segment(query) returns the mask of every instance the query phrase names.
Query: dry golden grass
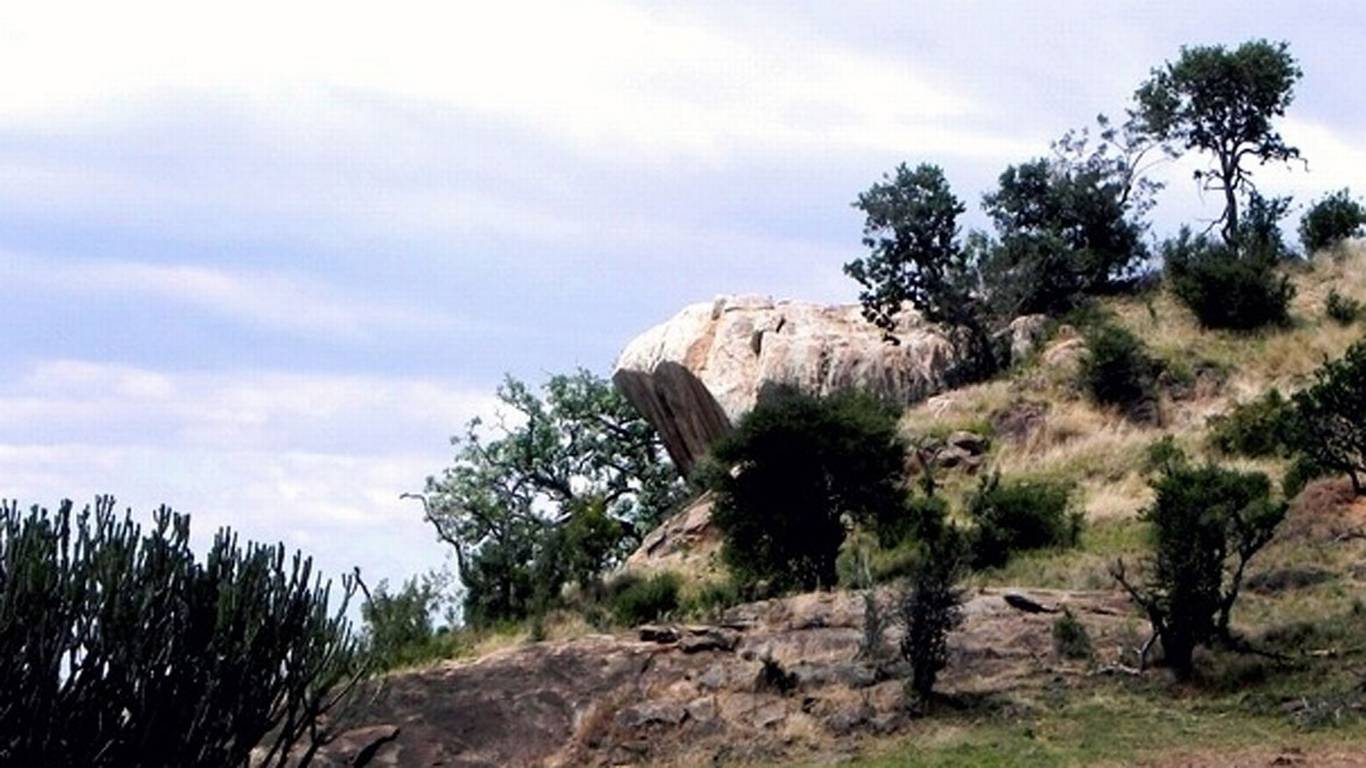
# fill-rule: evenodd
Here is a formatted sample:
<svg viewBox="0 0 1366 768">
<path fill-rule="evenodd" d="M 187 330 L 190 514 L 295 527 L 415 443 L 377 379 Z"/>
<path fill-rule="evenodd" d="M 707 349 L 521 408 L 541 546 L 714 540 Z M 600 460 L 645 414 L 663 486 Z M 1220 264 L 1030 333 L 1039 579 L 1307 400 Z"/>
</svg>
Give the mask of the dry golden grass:
<svg viewBox="0 0 1366 768">
<path fill-rule="evenodd" d="M 1224 412 L 1235 403 L 1258 397 L 1273 386 L 1288 392 L 1302 386 L 1324 361 L 1338 356 L 1363 334 L 1356 326 L 1342 326 L 1325 317 L 1324 304 L 1330 289 L 1366 303 L 1366 247 L 1358 243 L 1291 269 L 1291 278 L 1297 288 L 1290 327 L 1247 334 L 1201 329 L 1191 313 L 1165 291 L 1106 301 L 1105 306 L 1119 324 L 1138 334 L 1154 354 L 1175 370 L 1190 372 L 1206 367 L 1222 373 L 1223 385 L 1179 401 L 1163 398 L 1160 425 L 1137 424 L 1115 411 L 1097 407 L 1080 395 L 1073 381 L 1037 363 L 1006 378 L 968 387 L 931 399 L 906 411 L 901 424 L 908 435 L 942 435 L 956 429 L 990 431 L 992 416 L 1020 400 L 1048 404 L 1043 425 L 1020 441 L 997 436 L 989 465 L 1003 473 L 1043 476 L 1075 483 L 1089 519 L 1097 520 L 1133 516 L 1152 498 L 1141 469 L 1148 445 L 1168 434 L 1188 453 L 1197 458 L 1210 458 L 1205 436 L 1208 417 Z M 1285 463 L 1273 460 L 1253 462 L 1218 457 L 1223 463 L 1280 476 Z M 950 494 L 972 484 L 946 477 L 944 486 Z"/>
</svg>

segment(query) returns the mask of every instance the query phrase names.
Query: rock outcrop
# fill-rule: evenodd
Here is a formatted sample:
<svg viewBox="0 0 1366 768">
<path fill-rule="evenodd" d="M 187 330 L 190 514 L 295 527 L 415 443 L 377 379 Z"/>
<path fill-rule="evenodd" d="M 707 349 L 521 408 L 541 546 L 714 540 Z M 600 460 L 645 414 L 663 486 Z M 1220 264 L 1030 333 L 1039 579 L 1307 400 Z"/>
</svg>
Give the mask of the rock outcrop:
<svg viewBox="0 0 1366 768">
<path fill-rule="evenodd" d="M 939 330 L 923 322 L 913 310 L 903 312 L 894 336 L 899 343 L 888 343 L 883 331 L 865 320 L 858 305 L 830 306 L 749 296 L 720 297 L 710 304 L 691 305 L 666 322 L 651 329 L 629 343 L 617 361 L 613 380 L 621 392 L 660 432 L 674 462 L 686 474 L 714 440 L 726 434 L 734 423 L 766 394 L 784 386 L 819 395 L 857 388 L 908 405 L 944 389 L 954 360 L 953 347 Z"/>
<path fill-rule="evenodd" d="M 897 659 L 898 629 L 889 629 L 880 648 L 861 654 L 864 603 L 861 594 L 825 592 L 736 606 L 711 626 L 664 625 L 643 627 L 628 635 L 600 635 L 507 648 L 475 661 L 444 663 L 431 669 L 393 674 L 355 722 L 357 727 L 323 750 L 315 764 L 327 768 L 354 766 L 497 768 L 509 766 L 708 765 L 733 762 L 826 759 L 850 753 L 864 738 L 898 731 L 905 723 L 903 689 L 906 668 Z M 965 604 L 965 626 L 951 637 L 951 658 L 940 685 L 945 692 L 1017 691 L 1056 685 L 1061 675 L 1085 675 L 1087 665 L 1056 657 L 1051 637 L 1052 614 L 1023 612 L 1009 605 L 1002 590 L 984 590 Z M 1115 653 L 1130 613 L 1123 594 L 1011 590 L 1013 594 L 1055 612 L 1065 606 L 1085 624 L 1099 653 Z M 765 685 L 765 659 L 777 663 L 786 685 Z M 885 592 L 878 599 L 888 611 L 894 596 Z"/>
</svg>

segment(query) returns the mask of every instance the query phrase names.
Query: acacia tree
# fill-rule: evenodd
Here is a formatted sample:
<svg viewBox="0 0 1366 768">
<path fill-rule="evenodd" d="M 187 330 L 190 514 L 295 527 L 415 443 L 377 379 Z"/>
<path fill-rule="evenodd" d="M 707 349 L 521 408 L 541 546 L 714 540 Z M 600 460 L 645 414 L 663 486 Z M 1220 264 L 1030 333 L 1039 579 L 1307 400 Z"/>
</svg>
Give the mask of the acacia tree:
<svg viewBox="0 0 1366 768">
<path fill-rule="evenodd" d="M 124 766 L 229 768 L 310 764 L 317 750 L 335 735 L 367 666 L 345 614 L 356 580 L 345 579 L 340 601 L 313 573 L 311 561 L 280 546 L 240 545 L 235 534 L 222 529 L 202 561 L 197 561 L 189 543 L 189 519 L 162 506 L 146 533 L 128 514 L 115 515 L 113 498 L 102 497 L 78 515 L 68 500 L 54 513 L 35 507 L 25 514 L 12 502 L 0 506 L 0 765 L 120 767 Z"/>
<path fill-rule="evenodd" d="M 1225 201 L 1223 213 L 1213 224 L 1222 224 L 1223 239 L 1231 246 L 1236 245 L 1239 233 L 1239 194 L 1253 187 L 1248 161 L 1288 161 L 1300 157 L 1299 149 L 1286 143 L 1272 122 L 1283 115 L 1293 98 L 1293 88 L 1303 74 L 1285 44 L 1256 39 L 1231 50 L 1221 45 L 1182 47 L 1180 58 L 1155 69 L 1136 92 L 1136 115 L 1145 131 L 1162 142 L 1168 141 L 1212 155 L 1209 167 L 1194 173 L 1204 189 L 1221 192 Z"/>
<path fill-rule="evenodd" d="M 686 488 L 666 456 L 659 435 L 608 382 L 586 370 L 552 377 L 545 385 L 543 398 L 510 376 L 496 393 L 505 410 L 491 426 L 475 418 L 461 437 L 451 439 L 457 450 L 454 463 L 438 477 L 428 478 L 424 497 L 425 511 L 439 538 L 454 547 L 457 569 L 466 591 L 464 620 L 477 625 L 527 615 L 569 579 L 586 580 L 619 561 L 682 499 Z"/>
<path fill-rule="evenodd" d="M 929 321 L 951 328 L 960 359 L 959 377 L 980 380 L 998 368 L 990 335 L 988 311 L 980 296 L 979 252 L 959 243 L 957 218 L 966 210 L 964 204 L 952 193 L 940 167 L 924 163 L 913 169 L 901 163 L 892 175 L 884 174 L 883 180 L 859 195 L 853 206 L 865 212 L 862 243 L 872 251 L 868 256 L 847 263 L 843 270 L 861 285 L 860 300 L 865 318 L 882 328 L 892 342 L 904 304 L 909 303 Z"/>
</svg>

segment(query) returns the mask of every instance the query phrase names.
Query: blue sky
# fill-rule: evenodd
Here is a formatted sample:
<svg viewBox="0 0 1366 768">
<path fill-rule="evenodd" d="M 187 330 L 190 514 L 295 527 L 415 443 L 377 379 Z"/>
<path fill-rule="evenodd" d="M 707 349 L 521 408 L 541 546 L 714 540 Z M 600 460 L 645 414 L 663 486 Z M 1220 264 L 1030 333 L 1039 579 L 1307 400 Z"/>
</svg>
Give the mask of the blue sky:
<svg viewBox="0 0 1366 768">
<path fill-rule="evenodd" d="M 605 373 L 628 338 L 687 304 L 732 291 L 841 302 L 854 294 L 839 265 L 859 254 L 859 218 L 848 202 L 896 162 L 938 162 L 971 208 L 968 225 L 984 223 L 975 202 L 1005 165 L 1045 153 L 1049 140 L 1103 112 L 1118 114 L 1148 69 L 1189 43 L 1287 39 L 1306 72 L 1283 133 L 1307 155 L 1310 169 L 1259 174 L 1265 190 L 1307 198 L 1349 184 L 1366 192 L 1366 104 L 1359 99 L 1366 21 L 1352 2 L 1295 3 L 1290 14 L 1256 3 L 835 3 L 539 4 L 239 2 L 204 11 L 197 3 L 132 1 L 119 3 L 6 3 L 0 15 L 0 277 L 7 303 L 0 341 L 0 495 L 32 503 L 110 492 L 142 513 L 161 501 L 192 513 L 201 538 L 219 524 L 307 549 L 333 574 L 359 564 L 371 579 L 401 577 L 441 563 L 444 554 L 401 491 L 416 490 L 449 459 L 448 438 L 469 418 L 492 408 L 491 393 L 504 371 L 533 380 L 580 365 Z M 1217 211 L 1195 191 L 1187 160 L 1159 170 L 1170 182 L 1155 213 L 1157 234 Z"/>
</svg>

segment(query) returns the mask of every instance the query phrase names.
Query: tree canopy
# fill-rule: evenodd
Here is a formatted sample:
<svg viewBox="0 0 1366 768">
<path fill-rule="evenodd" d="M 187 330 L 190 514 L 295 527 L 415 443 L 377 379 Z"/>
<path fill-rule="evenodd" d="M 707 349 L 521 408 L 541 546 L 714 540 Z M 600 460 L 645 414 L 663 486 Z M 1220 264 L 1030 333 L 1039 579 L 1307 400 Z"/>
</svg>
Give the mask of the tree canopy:
<svg viewBox="0 0 1366 768">
<path fill-rule="evenodd" d="M 1235 246 L 1239 232 L 1239 195 L 1252 187 L 1249 162 L 1287 161 L 1300 157 L 1299 150 L 1285 141 L 1274 124 L 1275 118 L 1282 117 L 1293 98 L 1293 88 L 1303 74 L 1285 44 L 1256 39 L 1230 49 L 1220 45 L 1182 47 L 1180 58 L 1155 69 L 1135 93 L 1138 117 L 1145 131 L 1159 139 L 1211 154 L 1211 165 L 1194 173 L 1205 189 L 1223 192 L 1225 199 L 1224 211 L 1218 220 L 1226 243 Z"/>
<path fill-rule="evenodd" d="M 424 501 L 428 517 L 441 539 L 453 546 L 459 575 L 465 588 L 465 620 L 475 625 L 524 616 L 568 580 L 587 580 L 622 559 L 682 498 L 685 489 L 656 432 L 606 380 L 581 369 L 573 374 L 551 376 L 540 397 L 522 382 L 509 377 L 496 393 L 505 410 L 492 425 L 474 419 L 463 435 L 452 440 L 457 449 L 454 463 L 439 476 L 428 479 Z"/>
</svg>

